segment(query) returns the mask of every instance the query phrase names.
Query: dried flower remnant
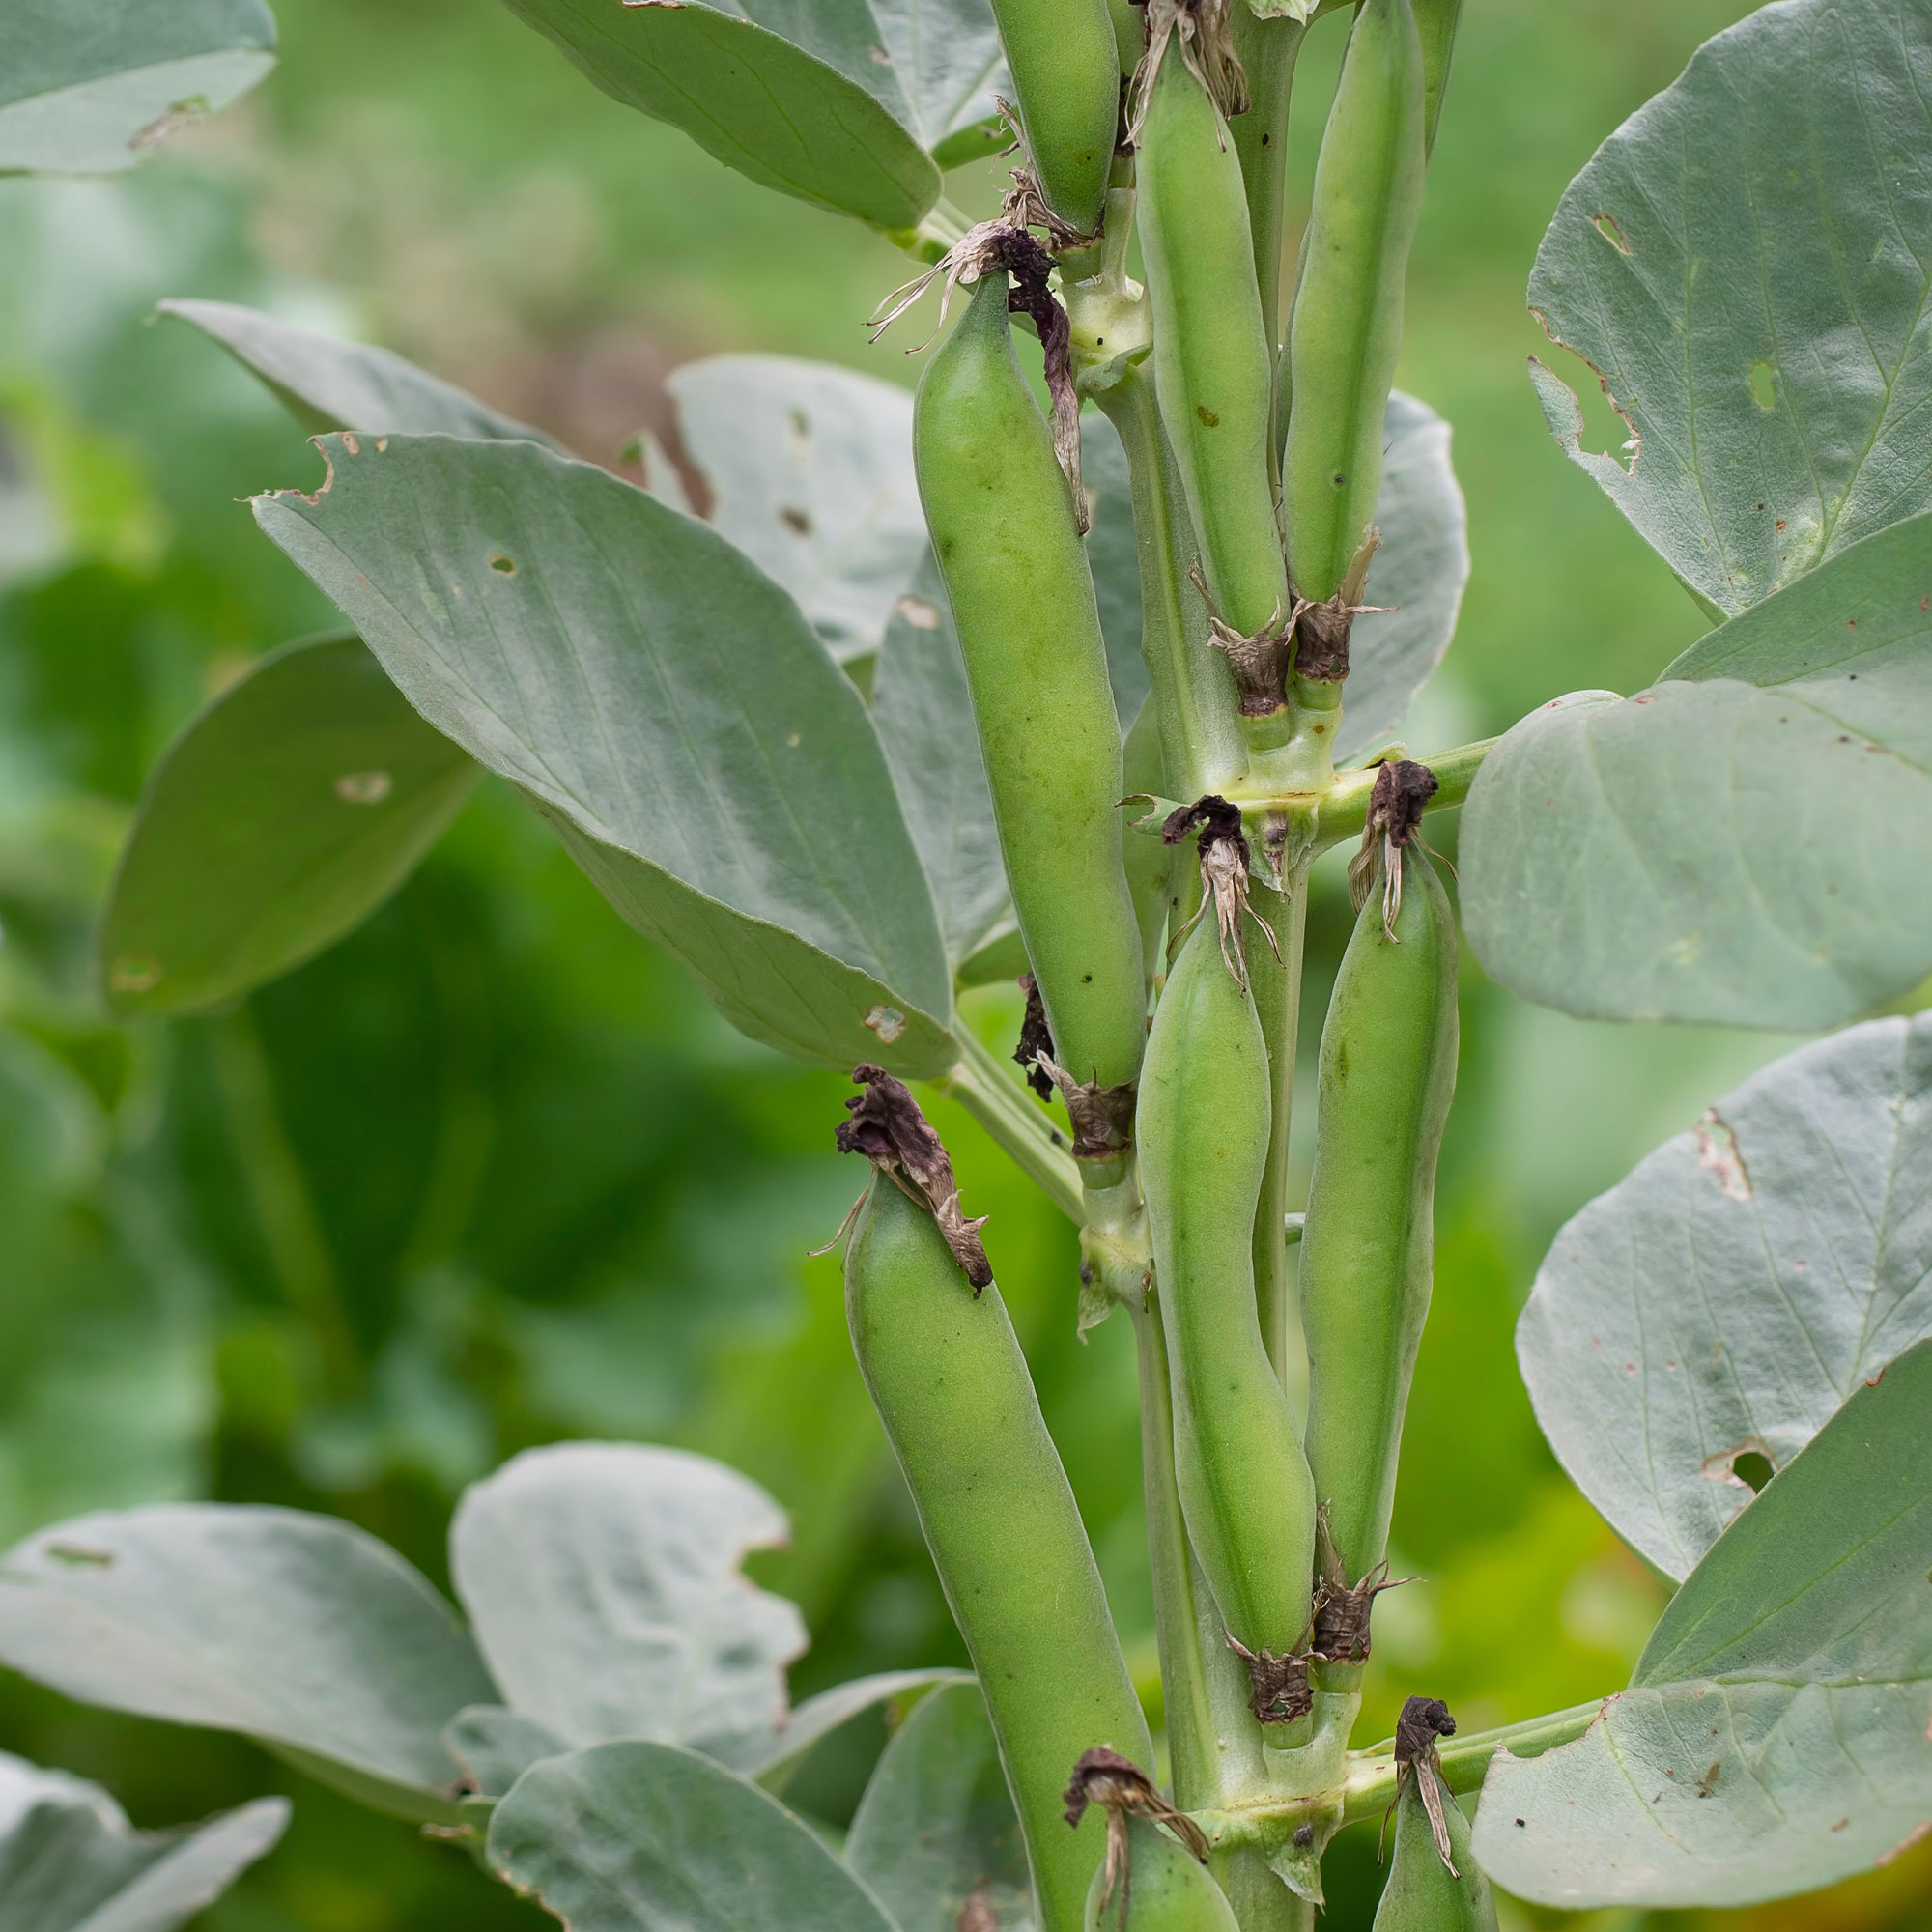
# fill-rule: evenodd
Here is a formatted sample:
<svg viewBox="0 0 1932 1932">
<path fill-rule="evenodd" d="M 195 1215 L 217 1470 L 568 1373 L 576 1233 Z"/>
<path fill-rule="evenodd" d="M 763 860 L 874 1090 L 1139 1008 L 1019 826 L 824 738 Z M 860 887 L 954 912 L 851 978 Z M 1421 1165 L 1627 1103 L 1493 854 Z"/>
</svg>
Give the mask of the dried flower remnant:
<svg viewBox="0 0 1932 1932">
<path fill-rule="evenodd" d="M 1208 1861 L 1210 1847 L 1198 1825 L 1167 1801 L 1145 1772 L 1124 1756 L 1104 1746 L 1086 1750 L 1076 1762 L 1065 1798 L 1066 1824 L 1077 1828 L 1090 1805 L 1098 1804 L 1107 1814 L 1107 1840 L 1099 1910 L 1103 1914 L 1119 1888 L 1121 1925 L 1127 1923 L 1130 1881 L 1127 1818 L 1136 1815 L 1167 1829 L 1202 1864 Z"/>
</svg>

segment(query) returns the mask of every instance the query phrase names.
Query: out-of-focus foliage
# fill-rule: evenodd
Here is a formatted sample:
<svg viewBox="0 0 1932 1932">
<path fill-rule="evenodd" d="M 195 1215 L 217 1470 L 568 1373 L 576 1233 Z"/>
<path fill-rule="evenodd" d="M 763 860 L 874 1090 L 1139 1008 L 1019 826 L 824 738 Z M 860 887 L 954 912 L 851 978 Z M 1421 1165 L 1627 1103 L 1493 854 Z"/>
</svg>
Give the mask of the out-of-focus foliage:
<svg viewBox="0 0 1932 1932">
<path fill-rule="evenodd" d="M 861 322 L 905 261 L 856 225 L 763 191 L 587 85 L 504 10 L 449 0 L 283 0 L 280 67 L 249 100 L 122 181 L 0 183 L 0 1542 L 82 1509 L 198 1495 L 331 1509 L 390 1540 L 439 1582 L 454 1493 L 516 1449 L 561 1435 L 634 1437 L 696 1447 L 745 1469 L 790 1511 L 795 1541 L 752 1567 L 803 1607 L 814 1646 L 791 1673 L 795 1698 L 863 1671 L 964 1660 L 848 1350 L 837 1260 L 814 1260 L 863 1180 L 828 1151 L 845 1087 L 733 1036 L 681 971 L 627 930 L 523 806 L 488 781 L 418 874 L 361 930 L 230 1009 L 188 1021 L 111 1023 L 95 987 L 91 927 L 139 787 L 173 730 L 260 652 L 337 621 L 236 499 L 320 476 L 298 427 L 195 330 L 142 320 L 161 297 L 226 298 L 386 343 L 601 462 L 647 429 L 678 455 L 665 374 L 723 350 L 817 356 L 907 381 L 921 322 L 868 352 Z M 1517 1313 L 1554 1228 L 1791 1040 L 1788 1036 L 1618 1030 L 1527 1007 L 1466 966 L 1463 1083 L 1443 1156 L 1435 1306 L 1422 1354 L 1395 1525 L 1397 1571 L 1425 1578 L 1382 1600 L 1362 1740 L 1386 1731 L 1409 1691 L 1445 1696 L 1467 1730 L 1583 1699 L 1625 1683 L 1665 1593 L 1560 1474 L 1536 1431 L 1510 1347 Z M 1555 202 L 1597 140 L 1746 8 L 1742 0 L 1495 0 L 1468 10 L 1415 260 L 1402 384 L 1452 424 L 1475 565 L 1455 646 L 1412 726 L 1417 749 L 1496 730 L 1559 691 L 1637 687 L 1707 627 L 1611 505 L 1551 447 L 1521 359 L 1551 349 L 1521 304 L 1528 266 Z M 288 1837 L 205 1918 L 213 1932 L 486 1932 L 549 1922 L 405 1825 L 365 1814 L 243 1743 L 71 1706 L 0 1677 L 0 1747 L 102 1779 L 140 1825 L 179 1823 L 274 1791 L 298 1798 Z M 1075 1342 L 1073 1234 L 952 1106 L 934 1103 L 1062 1444 L 1138 1675 L 1157 1694 L 1142 1543 L 1130 1338 L 1118 1321 Z M 1818 1899 L 1695 1918 L 1599 1917 L 1590 1932 L 1897 1932 L 1925 1920 L 1932 1870 L 1920 1855 Z M 884 1732 L 876 1717 L 847 1727 L 799 1771 L 787 1802 L 842 1828 Z M 1297 87 L 1291 189 L 1298 219 L 1342 35 L 1333 21 L 1313 33 Z M 1378 1882 L 1372 1831 L 1352 1831 L 1328 1861 L 1332 1932 L 1367 1926 Z M 1335 860 L 1317 874 L 1311 1014 L 1350 923 Z M 1018 1026 L 1016 994 L 974 993 L 968 1014 L 1003 1051 Z M 1615 447 L 1623 431 L 1583 384 L 1590 447 Z M 996 184 L 985 168 L 952 176 L 949 192 L 985 204 Z"/>
</svg>

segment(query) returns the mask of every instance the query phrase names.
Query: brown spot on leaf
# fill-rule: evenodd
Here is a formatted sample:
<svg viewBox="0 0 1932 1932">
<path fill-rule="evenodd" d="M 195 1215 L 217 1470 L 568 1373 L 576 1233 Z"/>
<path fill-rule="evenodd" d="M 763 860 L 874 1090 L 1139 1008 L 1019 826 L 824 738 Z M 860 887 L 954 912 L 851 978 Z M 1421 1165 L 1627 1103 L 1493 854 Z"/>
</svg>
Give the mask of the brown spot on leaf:
<svg viewBox="0 0 1932 1932">
<path fill-rule="evenodd" d="M 1735 1132 L 1714 1106 L 1708 1110 L 1693 1129 L 1698 1165 L 1717 1179 L 1721 1193 L 1725 1198 L 1741 1202 L 1752 1200 L 1753 1190 L 1744 1157 Z"/>
</svg>

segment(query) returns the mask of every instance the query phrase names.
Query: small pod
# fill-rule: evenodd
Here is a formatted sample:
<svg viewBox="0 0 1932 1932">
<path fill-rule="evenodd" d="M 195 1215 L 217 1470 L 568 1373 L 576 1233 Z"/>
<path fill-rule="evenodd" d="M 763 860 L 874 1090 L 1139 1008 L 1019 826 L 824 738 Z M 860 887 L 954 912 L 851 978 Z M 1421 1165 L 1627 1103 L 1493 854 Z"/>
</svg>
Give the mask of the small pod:
<svg viewBox="0 0 1932 1932">
<path fill-rule="evenodd" d="M 1447 1833 L 1455 1872 L 1443 1865 L 1422 1797 L 1420 1779 L 1437 1776 L 1426 1763 L 1405 1779 L 1397 1801 L 1394 1844 L 1390 1869 L 1374 1922 L 1374 1932 L 1496 1932 L 1497 1920 L 1489 1884 L 1472 1855 L 1469 1827 L 1453 1799 L 1444 1794 L 1439 1808 Z"/>
<path fill-rule="evenodd" d="M 901 1467 L 945 1592 L 978 1672 L 1029 1852 L 1043 1932 L 1068 1932 L 1082 1924 L 1089 1881 L 1100 1864 L 1106 1833 L 1099 1818 L 1071 1833 L 1064 1822 L 1062 1791 L 1069 1765 L 1093 1746 L 1105 1744 L 1144 1764 L 1152 1760 L 1148 1729 L 1126 1670 L 1081 1519 L 996 1286 L 976 1293 L 933 1217 L 880 1173 L 857 1214 L 844 1258 L 848 1322 L 858 1363 Z"/>
<path fill-rule="evenodd" d="M 1173 1384 L 1177 1482 L 1188 1534 L 1227 1633 L 1251 1654 L 1284 1658 L 1295 1652 L 1308 1627 L 1315 1520 L 1310 1471 L 1259 1329 L 1251 1237 L 1272 1124 L 1269 1069 L 1263 1031 L 1248 991 L 1230 969 L 1211 904 L 1182 946 L 1154 1015 L 1141 1091 L 1140 1162 Z"/>
<path fill-rule="evenodd" d="M 1300 1254 L 1300 1292 L 1309 1368 L 1308 1458 L 1346 1584 L 1358 1584 L 1385 1554 L 1404 1415 L 1432 1287 L 1434 1190 L 1438 1151 L 1455 1086 L 1458 1049 L 1456 930 L 1446 894 L 1414 839 L 1388 858 L 1404 874 L 1390 940 L 1385 894 L 1368 893 L 1335 981 L 1320 1050 L 1314 1162 Z"/>
<path fill-rule="evenodd" d="M 1463 0 L 1412 0 L 1423 51 L 1425 71 L 1426 124 L 1426 146 L 1433 154 Z"/>
<path fill-rule="evenodd" d="M 1076 1084 L 1117 1096 L 1124 1120 L 1145 1038 L 1141 934 L 1124 868 L 1120 803 L 1123 789 L 1121 740 L 1092 581 L 1066 479 L 1055 458 L 1052 438 L 1016 361 L 1010 340 L 1004 272 L 983 274 L 963 318 L 925 369 L 916 399 L 914 440 L 919 490 L 956 625 L 1016 913 L 1062 1066 Z M 1104 1135 L 1075 1151 L 1096 1160 L 1119 1152 Z"/>
<path fill-rule="evenodd" d="M 1283 471 L 1283 503 L 1290 562 L 1297 594 L 1316 603 L 1334 597 L 1375 517 L 1382 473 L 1384 413 L 1402 342 L 1406 270 L 1421 207 L 1426 172 L 1426 85 L 1423 50 L 1411 0 L 1365 0 L 1354 23 L 1320 153 L 1290 330 L 1290 400 Z"/>
<path fill-rule="evenodd" d="M 1237 1921 L 1228 1900 L 1204 1865 L 1161 1827 L 1139 1816 L 1123 1819 L 1125 1846 L 1124 1867 L 1109 1889 L 1106 1870 L 1096 1871 L 1089 1890 L 1084 1920 L 1085 1932 L 1237 1932 Z"/>
<path fill-rule="evenodd" d="M 1154 327 L 1153 360 L 1160 413 L 1179 470 L 1209 588 L 1220 615 L 1236 634 L 1253 639 L 1283 626 L 1289 613 L 1287 578 L 1270 480 L 1269 449 L 1273 362 L 1255 269 L 1254 245 L 1239 159 L 1226 122 L 1175 42 L 1169 43 L 1153 77 L 1140 131 L 1138 156 L 1139 223 Z"/>
<path fill-rule="evenodd" d="M 1081 235 L 1099 229 L 1120 115 L 1121 54 L 1108 0 L 992 0 L 993 12 L 1012 77 L 1027 146 L 1043 197 L 1054 213 Z"/>
</svg>

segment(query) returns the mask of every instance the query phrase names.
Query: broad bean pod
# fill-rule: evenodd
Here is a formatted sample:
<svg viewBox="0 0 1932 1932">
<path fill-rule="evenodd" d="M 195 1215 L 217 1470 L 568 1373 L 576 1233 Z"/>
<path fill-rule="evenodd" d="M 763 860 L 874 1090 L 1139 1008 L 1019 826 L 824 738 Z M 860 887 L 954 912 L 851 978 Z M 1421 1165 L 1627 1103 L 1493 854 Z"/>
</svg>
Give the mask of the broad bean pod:
<svg viewBox="0 0 1932 1932">
<path fill-rule="evenodd" d="M 1490 1886 L 1472 1855 L 1469 1827 L 1452 1798 L 1443 1795 L 1440 1810 L 1447 1832 L 1455 1871 L 1444 1865 L 1435 1842 L 1420 1788 L 1420 1777 L 1436 1776 L 1426 1766 L 1406 1778 L 1397 1800 L 1394 1843 L 1390 1870 L 1374 1922 L 1374 1932 L 1496 1932 L 1497 1919 Z"/>
<path fill-rule="evenodd" d="M 1294 1654 L 1308 1627 L 1314 1541 L 1314 1492 L 1307 1463 L 1258 1326 L 1251 1236 L 1271 1129 L 1268 1054 L 1251 998 L 1225 962 L 1211 904 L 1183 944 L 1155 1012 L 1141 1091 L 1141 1170 L 1172 1377 L 1177 1483 L 1188 1535 L 1227 1633 L 1249 1652 L 1279 1658 Z"/>
<path fill-rule="evenodd" d="M 1308 1458 L 1346 1584 L 1355 1585 L 1381 1562 L 1385 1551 L 1405 1409 L 1432 1287 L 1434 1189 L 1438 1151 L 1455 1086 L 1458 1043 L 1456 930 L 1446 895 L 1417 842 L 1394 855 L 1405 875 L 1390 943 L 1381 894 L 1366 896 L 1335 983 L 1321 1044 L 1315 1154 L 1300 1255 L 1300 1293 L 1309 1368 Z"/>
<path fill-rule="evenodd" d="M 1335 596 L 1376 513 L 1382 469 L 1384 412 L 1401 345 L 1406 264 L 1421 207 L 1426 169 L 1426 85 L 1422 45 L 1411 0 L 1366 0 L 1354 23 L 1318 159 L 1312 208 L 1290 326 L 1290 400 L 1283 471 L 1283 504 L 1290 564 L 1298 595 L 1318 603 Z"/>
<path fill-rule="evenodd" d="M 1426 148 L 1432 153 L 1435 144 L 1463 0 L 1412 0 L 1423 51 L 1425 73 Z"/>
<path fill-rule="evenodd" d="M 1203 84 L 1171 43 L 1152 81 L 1139 135 L 1139 222 L 1154 327 L 1153 360 L 1160 413 L 1181 477 L 1208 584 L 1220 615 L 1236 634 L 1254 639 L 1284 627 L 1290 610 L 1287 577 L 1270 479 L 1270 432 L 1273 358 L 1263 312 L 1240 162 L 1227 125 Z M 1282 679 L 1275 680 L 1272 696 L 1280 703 Z"/>
<path fill-rule="evenodd" d="M 979 1675 L 1027 1845 L 1044 1932 L 1071 1932 L 1082 1924 L 1089 1881 L 1100 1863 L 1105 1827 L 1097 1817 L 1072 1833 L 1061 1814 L 1068 1768 L 1090 1747 L 1104 1744 L 1143 1763 L 1152 1761 L 1147 1726 L 1125 1668 L 1082 1521 L 996 1285 L 975 1293 L 932 1217 L 884 1174 L 876 1176 L 851 1231 L 844 1263 L 848 1323 L 859 1366 L 904 1475 L 946 1595 Z"/>
<path fill-rule="evenodd" d="M 1238 1932 L 1233 1908 L 1206 1867 L 1160 1826 L 1137 1816 L 1123 1820 L 1126 1848 L 1125 1868 L 1109 1890 L 1105 1869 L 1095 1873 L 1089 1891 L 1084 1921 L 1085 1932 Z"/>
<path fill-rule="evenodd" d="M 1124 868 L 1120 803 L 1123 789 L 1121 739 L 1092 581 L 1067 483 L 1010 343 L 1005 274 L 983 275 L 961 320 L 927 366 L 916 398 L 914 435 L 918 486 L 957 629 L 1016 914 L 1052 1033 L 1057 1062 L 1077 1085 L 1114 1095 L 1124 1117 L 1145 1041 L 1145 1002 L 1140 929 Z M 1102 1137 L 1075 1150 L 1096 1163 L 1118 1153 Z"/>
<path fill-rule="evenodd" d="M 992 0 L 993 12 L 1011 74 L 1027 146 L 1041 192 L 1052 212 L 1080 234 L 1091 234 L 1100 226 L 1107 180 L 1119 126 L 1121 56 L 1108 0 Z"/>
</svg>

